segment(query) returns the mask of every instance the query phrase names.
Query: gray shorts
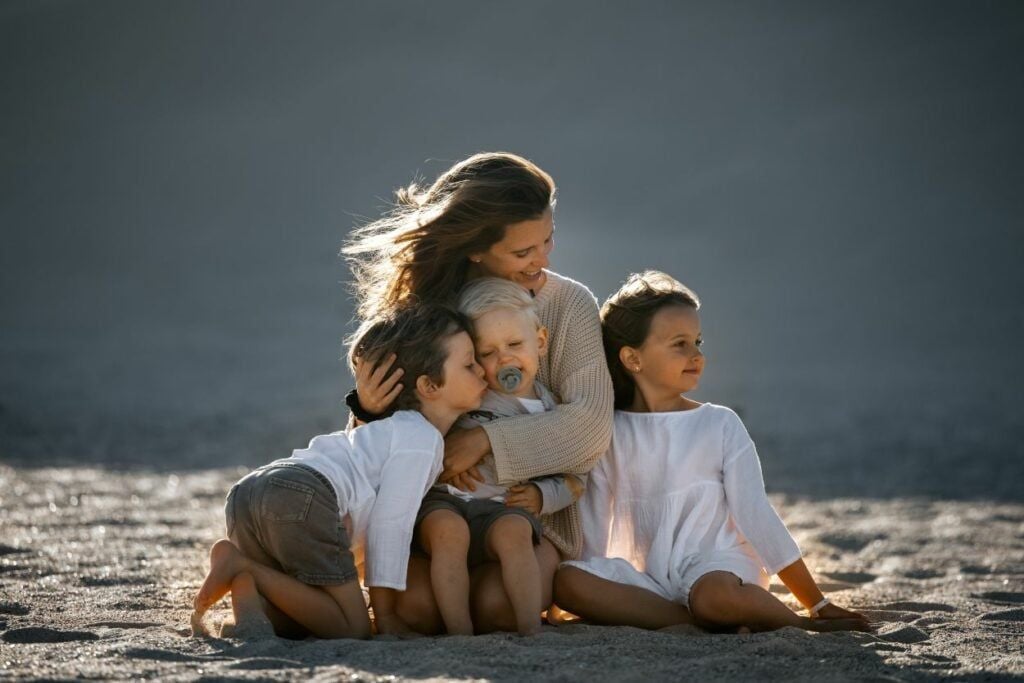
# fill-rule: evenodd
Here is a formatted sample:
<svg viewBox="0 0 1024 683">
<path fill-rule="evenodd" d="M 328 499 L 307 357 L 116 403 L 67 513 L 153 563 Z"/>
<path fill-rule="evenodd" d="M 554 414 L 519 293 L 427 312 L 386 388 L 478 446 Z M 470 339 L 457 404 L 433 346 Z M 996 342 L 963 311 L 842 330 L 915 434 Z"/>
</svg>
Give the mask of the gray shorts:
<svg viewBox="0 0 1024 683">
<path fill-rule="evenodd" d="M 467 566 L 471 568 L 488 561 L 486 546 L 487 533 L 492 525 L 503 516 L 510 515 L 522 516 L 530 522 L 533 532 L 533 545 L 539 545 L 543 530 L 541 524 L 537 517 L 522 508 L 507 505 L 502 502 L 486 499 L 465 500 L 449 493 L 432 489 L 426 495 L 417 514 L 414 533 L 414 549 L 425 552 L 419 537 L 420 526 L 424 518 L 432 512 L 443 509 L 455 512 L 466 520 L 470 535 L 470 542 L 467 559 Z"/>
<path fill-rule="evenodd" d="M 230 540 L 249 558 L 278 570 L 310 585 L 341 585 L 357 578 L 350 538 L 342 523 L 334 489 L 323 474 L 305 465 L 279 463 L 256 469 L 236 483 L 228 493 L 225 506 L 227 533 Z"/>
</svg>

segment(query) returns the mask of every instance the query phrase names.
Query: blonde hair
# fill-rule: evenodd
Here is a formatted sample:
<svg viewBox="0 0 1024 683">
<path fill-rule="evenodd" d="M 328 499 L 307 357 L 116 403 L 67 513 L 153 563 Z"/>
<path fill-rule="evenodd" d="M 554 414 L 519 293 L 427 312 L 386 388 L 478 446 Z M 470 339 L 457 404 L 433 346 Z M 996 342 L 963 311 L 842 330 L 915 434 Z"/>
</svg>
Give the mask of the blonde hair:
<svg viewBox="0 0 1024 683">
<path fill-rule="evenodd" d="M 491 277 L 475 279 L 465 286 L 459 295 L 458 310 L 474 322 L 485 314 L 495 310 L 513 310 L 524 314 L 538 329 L 542 326 L 532 297 L 524 288 L 506 279 Z"/>
<path fill-rule="evenodd" d="M 452 166 L 426 190 L 414 183 L 396 192 L 396 206 L 388 215 L 354 231 L 353 238 L 342 248 L 352 267 L 358 315 L 366 319 L 408 303 L 436 302 L 451 303 L 467 280 L 470 255 L 483 252 L 504 238 L 506 226 L 540 218 L 555 202 L 555 186 L 551 177 L 532 162 L 511 153 L 497 152 L 476 154 Z"/>
<path fill-rule="evenodd" d="M 660 271 L 649 270 L 638 274 L 631 274 L 624 284 L 604 302 L 600 312 L 603 343 L 607 362 L 613 382 L 615 408 L 620 409 L 628 408 L 632 403 L 635 392 L 635 382 L 623 365 L 618 354 L 625 345 L 636 348 L 642 346 L 650 331 L 651 322 L 658 311 L 667 306 L 674 305 L 690 307 L 696 310 L 700 308 L 700 300 L 693 291 L 672 277 Z"/>
</svg>

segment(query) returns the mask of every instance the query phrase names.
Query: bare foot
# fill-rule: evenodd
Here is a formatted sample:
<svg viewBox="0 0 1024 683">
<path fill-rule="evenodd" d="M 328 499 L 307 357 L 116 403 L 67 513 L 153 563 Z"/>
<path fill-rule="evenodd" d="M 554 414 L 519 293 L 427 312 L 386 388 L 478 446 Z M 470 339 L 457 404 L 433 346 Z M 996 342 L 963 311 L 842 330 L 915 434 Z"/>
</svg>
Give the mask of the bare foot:
<svg viewBox="0 0 1024 683">
<path fill-rule="evenodd" d="M 250 573 L 244 571 L 237 574 L 231 582 L 230 586 L 232 606 L 235 622 L 231 637 L 245 639 L 256 639 L 274 636 L 275 632 L 272 624 L 264 610 L 263 601 L 257 589 L 255 581 Z M 221 635 L 225 637 L 223 629 Z"/>
<path fill-rule="evenodd" d="M 197 618 L 201 620 L 202 615 L 214 604 L 222 598 L 231 588 L 231 581 L 244 567 L 244 557 L 231 542 L 225 539 L 221 539 L 214 544 L 210 551 L 210 569 L 194 600 L 193 629 Z"/>
<path fill-rule="evenodd" d="M 553 626 L 558 626 L 569 623 L 581 621 L 580 617 L 567 611 L 563 610 L 556 605 L 552 605 L 546 612 L 546 619 L 547 623 Z"/>
</svg>

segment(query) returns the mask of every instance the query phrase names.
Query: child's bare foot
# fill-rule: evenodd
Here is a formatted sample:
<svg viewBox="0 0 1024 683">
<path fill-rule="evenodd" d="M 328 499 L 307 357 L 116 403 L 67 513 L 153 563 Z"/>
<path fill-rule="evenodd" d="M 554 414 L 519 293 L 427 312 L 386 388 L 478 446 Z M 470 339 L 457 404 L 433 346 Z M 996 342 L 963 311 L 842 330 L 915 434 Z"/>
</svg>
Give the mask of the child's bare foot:
<svg viewBox="0 0 1024 683">
<path fill-rule="evenodd" d="M 231 542 L 225 539 L 215 542 L 210 551 L 210 569 L 193 602 L 195 612 L 192 619 L 194 631 L 197 619 L 201 620 L 202 616 L 209 608 L 223 597 L 231 588 L 231 581 L 244 567 L 244 557 Z"/>
<path fill-rule="evenodd" d="M 264 609 L 263 601 L 257 589 L 255 581 L 250 573 L 244 571 L 237 574 L 231 582 L 230 587 L 232 605 L 235 622 L 230 632 L 231 637 L 243 639 L 254 639 L 270 637 L 276 635 L 273 626 Z M 220 636 L 225 637 L 224 629 Z"/>
</svg>

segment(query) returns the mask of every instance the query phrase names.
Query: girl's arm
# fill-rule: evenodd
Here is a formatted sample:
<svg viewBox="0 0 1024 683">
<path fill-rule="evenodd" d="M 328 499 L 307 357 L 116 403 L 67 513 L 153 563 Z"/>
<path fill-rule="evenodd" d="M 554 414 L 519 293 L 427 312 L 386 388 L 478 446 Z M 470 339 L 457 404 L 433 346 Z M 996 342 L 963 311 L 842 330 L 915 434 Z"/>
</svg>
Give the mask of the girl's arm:
<svg viewBox="0 0 1024 683">
<path fill-rule="evenodd" d="M 760 463 L 754 445 L 740 419 L 730 411 L 723 427 L 723 482 L 728 509 L 743 535 L 753 546 L 764 563 L 769 574 L 775 574 L 801 559 L 801 551 L 770 502 L 765 491 Z"/>
<path fill-rule="evenodd" d="M 607 448 L 611 437 L 613 398 L 612 386 L 604 355 L 597 304 L 588 290 L 573 283 L 557 283 L 566 290 L 551 295 L 559 298 L 547 304 L 554 307 L 554 320 L 549 320 L 549 346 L 548 355 L 550 387 L 563 401 L 553 411 L 500 419 L 482 426 L 495 460 L 496 473 L 500 483 L 508 484 L 550 474 L 587 472 Z"/>
<path fill-rule="evenodd" d="M 768 499 L 765 491 L 760 463 L 754 445 L 741 421 L 734 413 L 726 425 L 724 434 L 725 458 L 723 470 L 727 505 L 741 532 L 758 552 L 769 574 L 776 574 L 801 604 L 809 611 L 821 603 L 824 597 L 803 561 L 799 548 Z M 823 618 L 857 618 L 867 621 L 864 616 L 829 603 L 817 610 L 816 616 Z"/>
</svg>

